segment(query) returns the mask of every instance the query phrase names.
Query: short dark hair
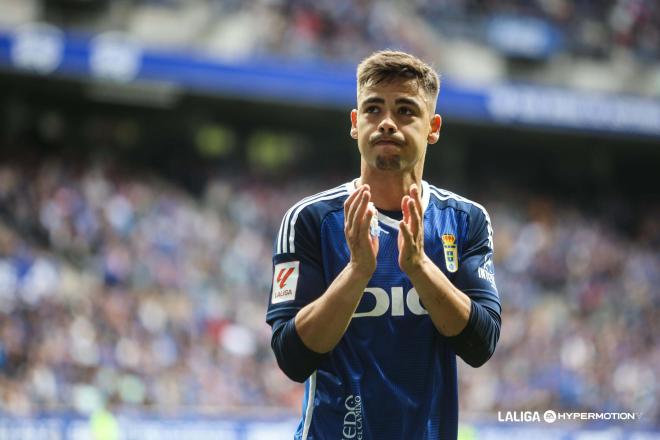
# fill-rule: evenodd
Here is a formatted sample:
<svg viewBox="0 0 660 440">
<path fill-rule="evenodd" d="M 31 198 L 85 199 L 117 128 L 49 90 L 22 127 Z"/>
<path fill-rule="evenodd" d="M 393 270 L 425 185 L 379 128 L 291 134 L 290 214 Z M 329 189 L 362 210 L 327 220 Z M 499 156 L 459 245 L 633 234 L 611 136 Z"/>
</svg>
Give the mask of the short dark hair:
<svg viewBox="0 0 660 440">
<path fill-rule="evenodd" d="M 432 67 L 420 59 L 410 54 L 400 51 L 385 50 L 375 52 L 359 63 L 357 70 L 357 79 L 358 93 L 363 87 L 378 84 L 384 81 L 391 81 L 397 79 L 415 79 L 425 92 L 431 98 L 434 105 L 437 99 L 440 87 L 440 80 L 438 75 Z"/>
</svg>

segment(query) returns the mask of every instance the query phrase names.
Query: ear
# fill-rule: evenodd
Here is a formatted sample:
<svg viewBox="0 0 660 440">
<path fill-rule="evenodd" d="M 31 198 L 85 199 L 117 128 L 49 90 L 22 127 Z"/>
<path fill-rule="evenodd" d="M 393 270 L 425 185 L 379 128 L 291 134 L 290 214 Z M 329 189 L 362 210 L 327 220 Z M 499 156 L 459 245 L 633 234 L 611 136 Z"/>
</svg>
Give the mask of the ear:
<svg viewBox="0 0 660 440">
<path fill-rule="evenodd" d="M 429 144 L 435 144 L 439 140 L 441 125 L 442 127 L 442 119 L 439 114 L 435 114 L 431 119 L 430 128 L 431 130 L 428 135 L 427 140 Z"/>
<path fill-rule="evenodd" d="M 353 109 L 350 114 L 351 124 L 350 135 L 353 139 L 357 139 L 358 138 L 357 125 L 357 110 Z"/>
</svg>

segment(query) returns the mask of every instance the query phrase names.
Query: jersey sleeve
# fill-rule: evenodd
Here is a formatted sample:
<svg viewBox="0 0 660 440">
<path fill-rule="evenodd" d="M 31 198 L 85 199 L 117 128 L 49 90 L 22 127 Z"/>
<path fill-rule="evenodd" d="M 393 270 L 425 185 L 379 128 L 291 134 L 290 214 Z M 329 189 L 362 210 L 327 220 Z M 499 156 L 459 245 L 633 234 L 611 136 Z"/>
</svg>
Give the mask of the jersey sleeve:
<svg viewBox="0 0 660 440">
<path fill-rule="evenodd" d="M 495 280 L 495 274 L 493 262 L 493 231 L 488 214 L 482 207 L 473 205 L 470 214 L 467 239 L 459 263 L 459 267 L 454 279 L 455 286 L 472 298 L 477 300 L 498 313 L 502 312 Z"/>
<path fill-rule="evenodd" d="M 326 288 L 322 263 L 320 240 L 320 219 L 316 218 L 314 211 L 308 208 L 297 211 L 294 206 L 285 214 L 277 237 L 274 244 L 272 264 L 272 280 L 266 321 L 272 326 L 275 320 L 294 317 L 300 309 L 320 296 Z"/>
<path fill-rule="evenodd" d="M 454 347 L 455 351 L 465 362 L 474 367 L 478 367 L 482 365 L 493 355 L 499 338 L 501 326 L 501 307 L 494 277 L 493 256 L 493 232 L 487 212 L 478 206 L 473 206 L 469 221 L 467 241 L 465 245 L 462 257 L 459 257 L 459 268 L 454 279 L 454 285 L 471 298 L 471 308 L 469 318 L 465 328 L 457 335 L 446 339 Z"/>
</svg>

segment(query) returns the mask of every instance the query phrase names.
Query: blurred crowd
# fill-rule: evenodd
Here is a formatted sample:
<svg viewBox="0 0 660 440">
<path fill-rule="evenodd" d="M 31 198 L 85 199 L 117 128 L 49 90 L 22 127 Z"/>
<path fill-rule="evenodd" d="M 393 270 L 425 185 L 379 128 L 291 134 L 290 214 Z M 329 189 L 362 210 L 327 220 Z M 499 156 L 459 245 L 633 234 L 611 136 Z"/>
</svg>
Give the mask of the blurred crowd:
<svg viewBox="0 0 660 440">
<path fill-rule="evenodd" d="M 580 206 L 527 194 L 523 203 L 511 201 L 511 194 L 499 194 L 500 199 L 485 203 L 493 220 L 495 232 L 496 278 L 503 305 L 503 328 L 496 355 L 480 370 L 463 369 L 461 379 L 462 407 L 475 412 L 518 409 L 525 410 L 622 411 L 643 413 L 645 423 L 657 425 L 660 421 L 659 395 L 660 387 L 656 374 L 660 359 L 658 310 L 660 301 L 660 206 L 651 204 L 633 215 L 632 205 L 606 200 L 607 209 L 594 209 L 586 203 Z M 626 229 L 616 219 L 622 217 L 639 216 L 628 220 Z"/>
<path fill-rule="evenodd" d="M 480 0 L 417 0 L 410 2 L 363 0 L 359 1 L 335 0 L 200 0 L 141 0 L 131 14 L 130 28 L 133 33 L 156 44 L 166 41 L 192 43 L 229 55 L 286 55 L 298 58 L 329 58 L 353 61 L 361 59 L 375 49 L 394 47 L 415 52 L 419 55 L 433 56 L 433 37 L 424 31 L 425 25 L 442 35 L 487 44 L 488 25 L 491 18 L 502 16 L 536 19 L 553 27 L 560 33 L 564 51 L 582 56 L 607 57 L 615 50 L 624 51 L 641 60 L 657 62 L 660 58 L 660 6 L 656 0 L 615 0 L 597 1 L 547 0 L 512 0 L 502 1 Z M 159 25 L 159 20 L 173 20 L 187 17 L 190 31 L 173 35 Z"/>
<path fill-rule="evenodd" d="M 140 1 L 131 12 L 127 30 L 141 40 L 160 45 L 164 44 L 195 46 L 203 50 L 226 57 L 269 57 L 275 55 L 305 60 L 324 59 L 347 61 L 358 60 L 373 52 L 375 48 L 395 47 L 424 53 L 424 46 L 408 21 L 403 19 L 400 7 L 395 2 L 367 0 L 354 1 L 342 0 L 253 0 L 246 1 L 226 0 L 205 1 L 147 1 Z M 190 31 L 173 35 L 161 26 L 164 22 L 183 19 Z"/>
<path fill-rule="evenodd" d="M 471 38 L 484 40 L 485 32 L 484 26 L 491 17 L 504 16 L 537 19 L 554 27 L 559 31 L 565 52 L 577 55 L 601 58 L 610 56 L 614 51 L 625 52 L 639 60 L 657 62 L 660 58 L 660 3 L 654 0 L 613 0 L 591 1 L 557 0 L 506 0 L 502 1 L 482 0 L 415 0 L 416 12 L 445 35 Z"/>
<path fill-rule="evenodd" d="M 79 167 L 55 161 L 29 166 L 11 163 L 0 164 L 0 414 L 34 414 L 51 410 L 71 410 L 87 413 L 103 405 L 118 411 L 151 410 L 161 413 L 216 412 L 259 407 L 300 411 L 302 387 L 289 381 L 279 370 L 269 348 L 270 330 L 264 321 L 271 279 L 272 241 L 286 208 L 303 196 L 337 182 L 300 181 L 276 188 L 267 184 L 219 177 L 209 181 L 202 196 L 192 196 L 173 183 L 147 173 L 131 174 L 119 167 L 89 164 Z M 460 364 L 460 391 L 462 411 L 491 418 L 496 410 L 613 410 L 643 412 L 646 423 L 659 423 L 658 384 L 655 369 L 660 363 L 658 310 L 660 275 L 660 219 L 657 206 L 651 206 L 630 231 L 623 231 L 607 219 L 567 202 L 524 196 L 515 200 L 504 193 L 482 201 L 489 210 L 495 227 L 496 274 L 503 305 L 503 333 L 494 358 L 478 371 Z"/>
<path fill-rule="evenodd" d="M 54 161 L 32 170 L 5 164 L 0 169 L 0 400 L 3 410 L 12 413 L 33 413 L 46 409 L 74 409 L 85 412 L 102 403 L 126 408 L 147 406 L 163 411 L 188 407 L 198 410 L 223 408 L 298 405 L 300 390 L 281 375 L 269 351 L 269 329 L 263 321 L 270 283 L 271 234 L 278 222 L 274 217 L 286 203 L 278 190 L 219 181 L 210 183 L 202 200 L 197 200 L 162 181 L 128 177 L 105 168 L 91 167 L 79 173 Z"/>
<path fill-rule="evenodd" d="M 178 47 L 199 47 L 225 56 L 288 55 L 298 58 L 324 58 L 358 60 L 376 48 L 395 47 L 413 51 L 422 56 L 434 46 L 433 38 L 423 31 L 423 22 L 444 36 L 467 38 L 486 44 L 487 25 L 491 18 L 504 15 L 522 18 L 534 18 L 557 28 L 561 34 L 564 51 L 585 56 L 607 57 L 618 49 L 642 60 L 657 62 L 660 55 L 660 6 L 656 0 L 614 0 L 592 1 L 557 0 L 416 0 L 412 2 L 363 0 L 357 1 L 337 0 L 102 0 L 83 2 L 46 2 L 39 0 L 0 0 L 0 8 L 5 11 L 0 23 L 19 24 L 23 22 L 43 20 L 70 27 L 96 32 L 106 30 L 121 31 L 154 45 Z"/>
<path fill-rule="evenodd" d="M 252 0 L 248 1 L 222 0 L 193 2 L 180 0 L 145 0 L 138 2 L 137 15 L 133 15 L 133 29 L 146 39 L 151 35 L 168 33 L 158 30 L 156 18 L 168 16 L 165 10 L 178 13 L 185 11 L 196 34 L 188 37 L 211 47 L 221 45 L 223 52 L 269 54 L 276 53 L 305 58 L 321 57 L 358 60 L 377 48 L 398 47 L 423 55 L 430 43 L 420 27 L 422 21 L 446 35 L 473 39 L 483 44 L 487 43 L 487 25 L 491 18 L 504 15 L 522 18 L 535 18 L 555 27 L 560 31 L 565 51 L 585 56 L 607 57 L 614 50 L 626 50 L 640 59 L 658 61 L 660 54 L 660 5 L 655 0 L 613 0 L 599 1 L 545 0 L 512 0 L 502 1 L 480 0 L 418 0 L 410 2 L 362 0 L 357 2 L 344 0 Z M 206 18 L 209 32 L 203 32 L 192 23 Z"/>
</svg>

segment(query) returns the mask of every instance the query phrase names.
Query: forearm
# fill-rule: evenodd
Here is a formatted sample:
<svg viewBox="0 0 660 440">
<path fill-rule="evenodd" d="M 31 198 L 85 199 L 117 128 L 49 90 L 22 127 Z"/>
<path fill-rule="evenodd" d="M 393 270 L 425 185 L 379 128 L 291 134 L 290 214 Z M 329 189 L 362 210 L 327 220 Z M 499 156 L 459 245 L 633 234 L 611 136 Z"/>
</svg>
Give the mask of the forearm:
<svg viewBox="0 0 660 440">
<path fill-rule="evenodd" d="M 307 347 L 317 353 L 326 353 L 333 349 L 343 336 L 357 307 L 371 276 L 358 272 L 350 262 L 331 284 L 323 295 L 300 310 L 295 317 L 295 327 L 300 338 Z"/>
<path fill-rule="evenodd" d="M 455 351 L 465 362 L 474 367 L 478 367 L 484 364 L 494 353 L 500 335 L 501 319 L 499 312 L 485 302 L 473 299 L 472 304 L 470 318 L 465 329 L 455 336 L 447 338 L 447 342 L 453 346 Z"/>
<path fill-rule="evenodd" d="M 447 338 L 447 342 L 453 346 L 455 351 L 465 362 L 474 367 L 478 367 L 484 364 L 493 354 L 500 334 L 501 319 L 498 311 L 486 300 L 478 296 L 472 299 L 455 287 L 436 265 L 426 257 L 423 263 L 413 272 L 409 276 L 419 296 L 435 326 L 440 333 Z"/>
<path fill-rule="evenodd" d="M 273 333 L 271 341 L 271 346 L 281 370 L 291 379 L 297 382 L 304 382 L 325 358 L 325 354 L 320 354 L 313 351 L 306 347 L 300 338 L 295 328 L 295 318 L 278 320 L 273 325 Z"/>
<path fill-rule="evenodd" d="M 471 301 L 469 297 L 454 286 L 451 282 L 430 259 L 424 258 L 416 268 L 408 274 L 421 300 L 437 330 L 443 335 L 449 337 L 457 335 L 465 328 L 470 317 Z"/>
</svg>

